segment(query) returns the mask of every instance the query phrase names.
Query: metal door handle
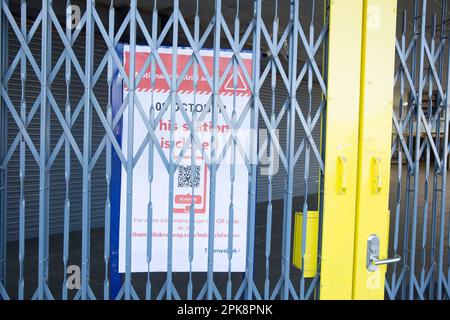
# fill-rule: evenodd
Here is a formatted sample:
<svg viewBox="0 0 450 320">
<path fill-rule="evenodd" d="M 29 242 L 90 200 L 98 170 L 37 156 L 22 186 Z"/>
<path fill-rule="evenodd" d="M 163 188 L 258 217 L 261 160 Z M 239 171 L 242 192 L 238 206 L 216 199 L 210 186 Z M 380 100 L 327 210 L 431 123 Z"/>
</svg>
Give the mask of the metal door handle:
<svg viewBox="0 0 450 320">
<path fill-rule="evenodd" d="M 367 248 L 367 255 L 366 264 L 367 270 L 373 272 L 377 270 L 379 265 L 382 265 L 396 263 L 400 261 L 402 257 L 398 256 L 391 258 L 381 259 L 379 258 L 380 246 L 380 241 L 378 236 L 374 234 L 368 237 Z"/>
<path fill-rule="evenodd" d="M 380 265 L 396 263 L 400 261 L 402 257 L 398 256 L 397 257 L 384 259 L 375 259 L 377 258 L 372 259 L 372 264 L 376 266 Z"/>
</svg>

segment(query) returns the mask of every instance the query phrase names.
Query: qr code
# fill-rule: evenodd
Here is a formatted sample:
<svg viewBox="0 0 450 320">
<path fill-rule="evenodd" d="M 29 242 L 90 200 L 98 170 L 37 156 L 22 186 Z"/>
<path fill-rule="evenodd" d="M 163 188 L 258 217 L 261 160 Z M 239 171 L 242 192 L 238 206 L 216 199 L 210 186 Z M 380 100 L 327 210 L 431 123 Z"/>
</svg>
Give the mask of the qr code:
<svg viewBox="0 0 450 320">
<path fill-rule="evenodd" d="M 194 176 L 195 177 L 191 178 L 192 169 L 191 165 L 178 165 L 178 187 L 185 188 L 183 187 L 198 188 L 200 185 L 200 166 L 194 166 Z"/>
</svg>

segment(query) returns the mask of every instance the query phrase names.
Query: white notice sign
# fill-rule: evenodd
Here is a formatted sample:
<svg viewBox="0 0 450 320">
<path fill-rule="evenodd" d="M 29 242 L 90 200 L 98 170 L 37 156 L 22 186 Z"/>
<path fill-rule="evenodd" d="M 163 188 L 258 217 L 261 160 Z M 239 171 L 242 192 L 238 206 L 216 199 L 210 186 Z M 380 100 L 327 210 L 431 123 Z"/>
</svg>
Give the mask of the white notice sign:
<svg viewBox="0 0 450 320">
<path fill-rule="evenodd" d="M 153 148 L 153 176 L 151 177 L 148 131 L 135 102 L 134 123 L 134 155 L 136 163 L 133 172 L 132 197 L 132 272 L 147 272 L 148 268 L 153 272 L 166 272 L 168 261 L 168 237 L 172 237 L 172 270 L 176 272 L 186 272 L 190 270 L 189 257 L 189 239 L 193 237 L 193 251 L 192 272 L 207 272 L 208 238 L 209 223 L 214 223 L 214 272 L 228 272 L 229 223 L 233 223 L 232 241 L 232 272 L 244 272 L 246 260 L 248 184 L 248 171 L 242 153 L 249 157 L 250 112 L 248 104 L 251 94 L 247 76 L 251 76 L 252 60 L 251 53 L 240 53 L 246 69 L 247 77 L 240 67 L 233 77 L 233 65 L 226 76 L 222 76 L 232 56 L 232 52 L 220 51 L 220 78 L 224 78 L 219 93 L 223 108 L 219 113 L 216 128 L 212 127 L 209 105 L 212 92 L 207 78 L 213 79 L 213 50 L 200 51 L 207 73 L 198 65 L 198 83 L 194 91 L 192 64 L 178 87 L 179 102 L 174 113 L 176 119 L 171 119 L 170 91 L 170 79 L 166 78 L 159 65 L 155 63 L 155 81 L 152 89 L 151 63 L 136 89 L 136 95 L 148 120 L 153 103 L 155 119 L 164 111 L 164 103 L 168 103 L 168 109 L 156 124 Z M 122 165 L 121 180 L 119 254 L 119 272 L 125 272 L 126 213 L 127 209 L 127 172 Z M 210 195 L 210 173 L 207 160 L 211 157 L 211 135 L 214 128 L 217 134 L 217 158 L 223 157 L 217 172 L 214 222 L 209 221 Z M 235 175 L 233 196 L 234 220 L 229 222 L 231 191 L 231 165 L 233 158 L 230 122 L 233 118 L 234 109 L 236 122 L 242 117 L 237 136 L 241 145 L 235 148 Z M 170 135 L 173 127 L 174 158 L 176 162 L 173 183 L 173 233 L 168 235 L 169 219 L 169 178 L 168 167 L 171 142 Z M 199 141 L 195 147 L 194 165 L 192 159 L 191 132 L 180 108 L 184 109 L 190 121 L 194 107 L 196 111 L 196 132 Z M 192 50 L 181 48 L 177 52 L 177 73 L 179 78 L 192 57 Z M 172 48 L 159 48 L 158 53 L 168 75 L 172 76 Z M 142 70 L 150 53 L 150 47 L 138 46 L 136 56 L 136 75 Z M 126 159 L 128 132 L 128 110 L 123 115 L 122 152 Z M 125 70 L 129 74 L 129 47 L 125 45 L 123 55 Z M 190 233 L 189 227 L 191 202 L 194 202 L 194 232 Z M 147 234 L 149 221 L 150 179 L 152 212 L 151 235 Z M 151 260 L 148 266 L 147 237 L 151 237 Z M 123 97 L 127 98 L 128 90 L 124 84 Z"/>
</svg>

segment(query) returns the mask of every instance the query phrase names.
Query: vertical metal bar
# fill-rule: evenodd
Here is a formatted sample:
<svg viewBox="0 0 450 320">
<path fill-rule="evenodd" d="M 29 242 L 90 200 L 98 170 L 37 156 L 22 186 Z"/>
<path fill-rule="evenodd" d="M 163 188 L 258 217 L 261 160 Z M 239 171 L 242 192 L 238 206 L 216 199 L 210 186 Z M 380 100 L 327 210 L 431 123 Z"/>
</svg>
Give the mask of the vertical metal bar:
<svg viewBox="0 0 450 320">
<path fill-rule="evenodd" d="M 191 202 L 189 220 L 189 251 L 188 255 L 189 263 L 189 276 L 187 292 L 187 298 L 191 301 L 193 294 L 192 269 L 193 258 L 194 256 L 194 250 L 195 206 L 195 190 L 193 181 L 196 158 L 196 146 L 194 140 L 194 132 L 191 132 L 191 182 L 192 186 L 191 195 Z M 196 106 L 197 101 L 198 71 L 198 63 L 196 58 L 193 62 L 193 100 L 192 117 L 192 121 L 195 125 L 197 121 L 197 117 Z M 196 10 L 194 20 L 194 42 L 198 49 L 199 43 L 200 22 L 199 13 L 199 1 L 197 0 L 196 3 Z M 193 50 L 197 50 L 194 47 Z"/>
<path fill-rule="evenodd" d="M 25 192 L 24 188 L 25 178 L 25 162 L 26 158 L 25 149 L 25 141 L 21 134 L 20 149 L 20 167 L 19 171 L 20 187 L 19 214 L 19 278 L 18 299 L 23 300 L 24 298 L 24 270 L 25 248 Z M 20 113 L 22 122 L 26 124 L 26 100 L 25 96 L 26 78 L 26 58 L 24 52 L 21 57 L 21 65 L 20 69 L 21 81 L 21 98 Z M 24 39 L 27 39 L 27 6 L 26 1 L 22 0 L 21 3 L 21 31 Z"/>
<path fill-rule="evenodd" d="M 448 156 L 449 128 L 450 116 L 449 118 L 450 106 L 450 99 L 449 95 L 450 91 L 450 54 L 447 61 L 447 81 L 445 102 L 444 125 L 443 155 L 441 168 L 442 172 L 441 181 L 441 190 L 440 213 L 439 243 L 438 262 L 438 266 L 437 297 L 438 301 L 444 298 L 442 287 L 445 281 L 449 281 L 450 278 L 445 279 L 444 268 L 444 252 L 446 207 L 446 195 Z M 446 248 L 450 248 L 450 243 L 448 243 Z"/>
<path fill-rule="evenodd" d="M 84 82 L 85 88 L 84 96 L 83 143 L 83 159 L 82 168 L 83 172 L 82 191 L 82 270 L 81 293 L 81 299 L 86 300 L 88 297 L 90 288 L 89 283 L 90 251 L 90 224 L 91 214 L 90 210 L 91 190 L 91 172 L 90 168 L 91 150 L 91 134 L 92 116 L 91 93 L 92 87 L 93 59 L 93 35 L 94 29 L 93 12 L 94 0 L 86 0 L 86 31 L 85 54 L 85 78 Z"/>
<path fill-rule="evenodd" d="M 249 187 L 248 210 L 248 235 L 246 275 L 247 282 L 246 295 L 246 299 L 251 300 L 253 295 L 254 285 L 253 275 L 254 269 L 254 255 L 255 233 L 256 205 L 256 186 L 258 159 L 257 151 L 257 140 L 258 118 L 259 113 L 258 109 L 259 99 L 260 76 L 261 38 L 261 25 L 262 19 L 261 12 L 262 0 L 254 0 L 254 16 L 255 24 L 253 36 L 253 62 L 252 73 L 253 99 L 250 122 L 251 131 L 250 144 L 250 180 Z"/>
<path fill-rule="evenodd" d="M 175 151 L 174 147 L 175 143 L 175 125 L 170 125 L 170 152 L 169 159 L 170 157 L 169 170 L 169 201 L 168 224 L 168 239 L 167 272 L 167 280 L 166 284 L 167 288 L 166 295 L 167 300 L 172 299 L 172 294 L 173 284 L 172 280 L 173 246 L 173 214 L 174 192 L 174 173 L 176 169 L 174 155 L 175 157 Z M 170 119 L 172 124 L 176 122 L 176 101 L 177 89 L 176 91 L 177 69 L 178 33 L 179 5 L 179 0 L 174 1 L 173 13 L 174 21 L 173 19 L 172 40 L 172 75 L 170 89 L 171 100 Z"/>
<path fill-rule="evenodd" d="M 408 268 L 408 259 L 410 254 L 409 245 L 409 232 L 411 197 L 411 191 L 414 192 L 411 188 L 411 178 L 414 173 L 414 167 L 408 166 L 408 171 L 405 185 L 406 189 L 405 204 L 405 217 L 404 226 L 403 249 L 403 256 L 402 254 L 404 268 Z M 413 24 L 414 42 L 411 54 L 412 55 L 411 68 L 411 73 L 413 77 L 413 83 L 416 88 L 417 84 L 417 53 L 417 36 L 419 33 L 419 26 L 418 22 L 420 17 L 419 14 L 419 0 L 415 0 L 413 16 L 414 22 Z M 411 116 L 409 120 L 408 133 L 408 149 L 412 159 L 412 152 L 414 149 L 414 142 L 413 138 L 414 132 L 414 116 Z M 402 291 L 401 295 L 402 299 L 406 299 L 407 287 L 406 277 L 402 282 Z M 413 108 L 418 102 L 411 95 L 409 98 L 408 108 Z"/>
<path fill-rule="evenodd" d="M 399 230 L 400 224 L 401 205 L 402 193 L 402 180 L 403 170 L 402 166 L 403 162 L 403 153 L 404 151 L 399 137 L 396 142 L 397 142 L 397 177 L 396 198 L 395 217 L 395 221 L 393 245 L 393 252 L 396 257 L 398 254 Z M 400 98 L 398 106 L 399 110 L 398 114 L 400 127 L 403 128 L 403 117 L 404 109 L 405 81 L 405 77 L 403 67 L 399 71 L 400 93 Z M 403 56 L 405 53 L 406 47 L 406 9 L 402 14 L 402 24 L 401 47 L 401 52 Z M 392 287 L 396 286 L 397 274 L 397 263 L 393 267 L 391 282 Z M 399 132 L 396 134 L 403 134 L 403 132 Z"/>
<path fill-rule="evenodd" d="M 265 247 L 265 272 L 264 295 L 264 299 L 267 300 L 270 298 L 270 263 L 271 247 L 272 225 L 272 218 L 273 214 L 272 209 L 272 182 L 274 171 L 273 162 L 274 152 L 273 144 L 271 138 L 271 132 L 267 135 L 268 143 L 268 149 L 269 167 L 267 172 L 268 180 L 268 202 L 266 210 L 266 224 Z M 272 58 L 271 63 L 271 100 L 270 129 L 271 131 L 275 129 L 275 115 L 276 93 L 276 88 L 277 72 L 275 60 Z M 278 13 L 278 0 L 276 0 L 275 3 L 274 17 L 272 27 L 272 38 L 273 46 L 277 49 L 279 20 Z"/>
<path fill-rule="evenodd" d="M 414 297 L 415 271 L 415 250 L 417 225 L 419 181 L 420 175 L 420 134 L 421 122 L 420 115 L 422 111 L 422 98 L 423 94 L 422 90 L 423 84 L 424 63 L 426 39 L 426 14 L 427 0 L 423 0 L 422 5 L 421 20 L 420 43 L 419 72 L 418 95 L 417 93 L 418 99 L 416 109 L 416 131 L 414 151 L 415 151 L 414 178 L 413 214 L 412 220 L 410 250 L 411 256 L 410 260 L 408 297 L 412 300 Z"/>
<path fill-rule="evenodd" d="M 45 270 L 45 274 L 47 289 L 48 290 L 49 265 L 50 253 L 50 173 L 51 167 L 47 165 L 50 154 L 50 145 L 51 121 L 50 115 L 51 113 L 51 105 L 48 106 L 46 116 L 48 120 L 45 136 L 47 140 L 45 146 L 46 144 L 46 151 L 47 156 L 46 165 L 46 175 L 47 175 L 45 187 L 47 191 L 46 193 L 45 212 L 47 212 L 47 218 L 45 222 L 45 233 L 47 236 L 45 239 L 45 255 L 47 258 Z M 49 15 L 48 28 L 48 45 L 47 53 L 48 61 L 47 65 L 48 69 L 48 73 L 50 74 L 52 69 L 52 25 L 53 23 Z M 51 83 L 48 79 L 48 86 L 47 90 L 51 90 Z M 53 0 L 50 0 L 49 9 L 53 7 Z"/>
<path fill-rule="evenodd" d="M 111 215 L 111 204 L 110 195 L 111 191 L 112 157 L 112 146 L 111 141 L 108 135 L 106 135 L 106 159 L 105 178 L 107 187 L 106 188 L 105 214 L 104 241 L 104 263 L 105 267 L 104 290 L 104 299 L 109 301 L 109 296 L 110 286 L 108 273 L 110 258 L 110 237 Z M 112 128 L 113 124 L 111 88 L 112 88 L 113 70 L 113 65 L 112 52 L 108 52 L 107 80 L 108 86 L 107 117 L 108 125 Z M 115 11 L 114 4 L 114 0 L 111 0 L 109 10 L 108 35 L 111 42 L 114 43 Z"/>
<path fill-rule="evenodd" d="M 69 256 L 70 225 L 70 190 L 71 168 L 71 149 L 70 142 L 66 138 L 65 145 L 65 195 L 63 240 L 63 281 L 62 296 L 63 300 L 68 300 L 67 271 Z M 65 64 L 66 99 L 65 111 L 66 121 L 68 126 L 71 127 L 71 104 L 70 100 L 71 82 L 71 61 L 69 56 L 67 54 Z M 72 36 L 71 32 L 72 26 L 71 11 L 71 1 L 68 0 L 66 10 L 66 36 L 69 43 L 72 43 Z"/>
<path fill-rule="evenodd" d="M 49 251 L 50 245 L 50 202 L 50 166 L 47 165 L 51 147 L 50 143 L 51 123 L 51 104 L 46 110 L 47 114 L 48 123 L 45 129 L 46 145 L 46 176 L 47 174 L 46 181 L 46 201 L 45 203 L 46 207 L 45 212 L 47 212 L 47 217 L 45 225 L 45 232 L 47 235 L 45 242 L 45 255 L 47 258 L 45 264 L 46 292 L 49 299 L 53 299 L 49 290 L 48 284 L 49 274 L 49 263 L 50 255 Z M 47 53 L 48 61 L 47 65 L 48 69 L 48 74 L 50 75 L 52 68 L 52 25 L 53 23 L 49 15 L 48 38 L 48 43 Z M 49 79 L 47 83 L 48 86 L 47 91 L 51 90 L 51 82 Z M 50 0 L 49 5 L 49 9 L 53 9 L 53 0 Z"/>
<path fill-rule="evenodd" d="M 154 162 L 154 147 L 152 139 L 149 139 L 148 164 L 149 200 L 147 210 L 147 263 L 148 267 L 147 271 L 146 294 L 146 299 L 151 300 L 151 290 L 150 267 L 152 256 L 152 238 L 153 216 L 152 189 L 153 178 Z M 152 51 L 151 64 L 151 102 L 149 114 L 149 121 L 154 125 L 155 110 L 154 101 L 154 95 L 156 76 L 156 72 L 155 59 Z M 152 39 L 155 44 L 157 40 L 158 25 L 157 24 L 158 20 L 157 1 L 155 0 L 152 15 Z"/>
<path fill-rule="evenodd" d="M 289 298 L 290 276 L 290 262 L 291 232 L 293 185 L 294 171 L 295 137 L 295 121 L 296 115 L 295 106 L 297 102 L 296 99 L 297 61 L 298 39 L 299 0 L 295 0 L 291 2 L 291 20 L 293 24 L 290 37 L 289 50 L 290 48 L 289 57 L 290 64 L 289 71 L 289 86 L 288 91 L 290 103 L 287 121 L 289 122 L 288 129 L 289 130 L 287 138 L 287 177 L 285 195 L 286 200 L 284 208 L 284 223 L 285 227 L 283 237 L 285 242 L 283 256 L 283 266 L 284 264 L 283 275 L 284 278 L 283 285 L 282 299 L 286 300 Z"/>
<path fill-rule="evenodd" d="M 286 212 L 288 187 L 288 168 L 285 168 L 286 172 L 284 178 L 284 183 L 283 206 L 282 231 L 282 245 L 281 268 L 281 281 L 284 281 L 285 267 L 285 257 L 287 237 L 286 234 L 286 222 L 287 216 Z M 287 105 L 286 128 L 286 154 L 289 149 L 290 123 L 290 115 L 291 109 Z M 290 21 L 291 25 L 295 22 L 293 19 L 293 13 L 294 1 L 291 1 L 290 6 Z M 293 62 L 289 51 L 288 65 L 288 69 L 290 70 Z M 292 32 L 292 26 L 291 27 L 289 38 L 290 44 L 291 46 L 293 30 Z M 286 100 L 289 100 L 291 94 L 289 88 L 287 88 L 288 96 Z M 282 298 L 282 293 L 280 293 L 280 298 Z"/>
<path fill-rule="evenodd" d="M 321 270 L 322 241 L 323 225 L 324 194 L 324 170 L 319 170 L 319 182 L 318 199 L 319 221 L 318 239 L 317 258 L 317 270 Z M 322 161 L 325 163 L 326 139 L 325 141 L 326 133 L 326 124 L 327 120 L 326 113 L 327 104 L 325 103 L 324 111 L 322 111 L 320 127 L 320 148 Z M 323 78 L 328 87 L 328 38 L 329 30 L 327 36 L 323 43 L 322 64 Z M 325 26 L 329 27 L 330 5 L 330 0 L 324 1 L 323 11 L 324 17 L 323 21 Z M 319 300 L 320 294 L 320 284 L 314 291 L 314 298 Z M 322 94 L 322 101 L 327 98 Z"/>
<path fill-rule="evenodd" d="M 434 165 L 432 211 L 431 240 L 430 261 L 434 265 L 436 261 L 436 251 L 437 243 L 436 245 L 437 227 L 438 205 L 438 192 L 442 198 L 446 196 L 442 189 L 438 190 L 439 186 L 439 176 L 443 177 L 443 179 L 446 179 L 446 167 L 442 166 L 441 171 L 437 162 L 435 161 Z M 442 129 L 441 118 L 441 113 L 443 112 L 445 118 L 446 100 L 438 95 L 437 104 L 437 111 L 439 115 L 436 121 L 436 146 L 437 150 L 443 150 L 442 155 L 442 165 L 446 156 L 444 150 L 446 142 L 444 140 L 441 148 L 441 130 L 443 129 L 445 134 L 445 127 Z M 440 42 L 446 41 L 446 30 L 447 8 L 447 0 L 442 1 L 441 19 Z M 443 50 L 439 55 L 439 72 L 438 74 L 442 84 L 444 78 L 444 62 L 445 50 Z M 436 269 L 434 268 L 432 272 L 429 289 L 429 299 L 434 299 L 435 295 L 435 279 Z"/>
<path fill-rule="evenodd" d="M 426 146 L 425 149 L 425 175 L 424 194 L 422 216 L 422 232 L 421 255 L 420 287 L 424 292 L 426 285 L 425 281 L 426 273 L 427 254 L 426 250 L 427 240 L 429 199 L 430 179 L 430 160 L 431 162 L 430 144 L 434 141 L 429 141 L 427 137 L 424 142 Z M 433 113 L 433 81 L 439 81 L 439 79 L 434 79 L 434 76 L 430 67 L 428 70 L 428 96 L 427 113 L 426 117 L 429 124 L 433 123 L 431 121 Z M 432 17 L 431 28 L 431 43 L 430 48 L 432 58 L 435 56 L 436 20 L 436 16 L 435 13 Z M 432 60 L 429 62 L 435 64 Z"/>
<path fill-rule="evenodd" d="M 207 259 L 208 263 L 207 270 L 207 299 L 211 300 L 212 298 L 214 282 L 213 278 L 214 266 L 214 241 L 215 219 L 216 180 L 217 166 L 217 128 L 219 101 L 219 71 L 221 22 L 221 0 L 216 0 L 215 5 L 214 47 L 213 48 L 214 52 L 213 63 L 213 80 L 211 112 L 212 131 L 211 138 L 210 190 L 209 222 L 208 235 L 208 255 Z"/>
<path fill-rule="evenodd" d="M 232 146 L 230 152 L 230 196 L 229 205 L 228 228 L 228 248 L 227 252 L 228 264 L 228 275 L 226 295 L 227 300 L 231 300 L 232 294 L 231 266 L 233 250 L 234 210 L 234 186 L 236 170 L 236 143 L 235 139 L 236 135 L 236 88 L 238 84 L 238 62 L 236 57 L 234 56 L 232 61 L 233 65 L 233 107 L 231 120 L 232 140 Z M 234 22 L 234 46 L 238 48 L 239 40 L 239 27 L 240 23 L 239 14 L 240 4 L 238 0 L 236 2 L 236 10 Z"/>
<path fill-rule="evenodd" d="M 302 227 L 301 254 L 302 264 L 300 265 L 305 265 L 304 259 L 306 252 L 306 245 L 307 233 L 312 231 L 307 231 L 308 209 L 308 201 L 309 179 L 310 148 L 309 140 L 305 139 L 306 141 L 305 148 L 304 177 L 303 175 L 304 183 L 304 199 L 302 211 L 303 211 Z M 311 125 L 312 99 L 313 75 L 313 69 L 310 62 L 308 62 L 307 67 L 308 72 L 307 85 L 308 96 L 307 103 L 308 110 L 307 117 L 307 124 L 310 133 L 312 129 Z M 309 35 L 309 45 L 311 48 L 314 47 L 314 24 L 315 4 L 315 0 L 313 0 L 312 5 Z M 305 285 L 304 270 L 300 277 L 300 292 L 299 296 L 301 300 L 305 299 Z"/>
<path fill-rule="evenodd" d="M 6 167 L 3 167 L 0 162 L 0 289 L 0 297 L 5 298 L 2 291 L 6 285 L 6 242 L 7 236 L 6 232 L 7 198 L 6 194 L 7 182 Z M 5 71 L 8 64 L 8 56 L 9 52 L 8 47 L 8 24 L 3 12 L 3 8 L 4 2 L 2 0 L 0 3 L 0 88 L 4 88 L 8 93 L 7 84 L 3 80 Z M 0 100 L 0 159 L 2 163 L 7 151 L 8 123 L 7 109 L 2 97 Z M 4 3 L 8 5 L 8 0 Z"/>
<path fill-rule="evenodd" d="M 41 60 L 41 98 L 40 121 L 40 143 L 39 182 L 40 186 L 39 193 L 39 254 L 38 281 L 37 299 L 43 300 L 46 296 L 45 290 L 47 286 L 47 264 L 48 258 L 46 250 L 48 235 L 47 228 L 48 218 L 47 193 L 48 195 L 47 182 L 48 177 L 47 170 L 48 147 L 47 144 L 48 140 L 47 138 L 49 123 L 48 113 L 49 109 L 47 98 L 48 81 L 48 77 L 50 69 L 48 52 L 51 45 L 49 42 L 49 36 L 51 31 L 50 26 L 49 12 L 48 11 L 51 4 L 51 0 L 42 0 L 42 7 L 43 16 L 42 21 Z"/>
<path fill-rule="evenodd" d="M 125 266 L 125 292 L 124 290 L 126 300 L 130 300 L 132 287 L 131 281 L 132 259 L 132 212 L 133 190 L 133 159 L 134 153 L 133 149 L 134 141 L 134 111 L 135 105 L 134 101 L 135 97 L 135 81 L 136 83 L 135 68 L 136 42 L 136 16 L 137 4 L 136 0 L 132 0 L 130 4 L 130 62 L 129 81 L 130 85 L 128 99 L 128 122 L 127 145 L 127 183 L 126 212 L 126 242 L 125 251 L 126 255 Z"/>
</svg>

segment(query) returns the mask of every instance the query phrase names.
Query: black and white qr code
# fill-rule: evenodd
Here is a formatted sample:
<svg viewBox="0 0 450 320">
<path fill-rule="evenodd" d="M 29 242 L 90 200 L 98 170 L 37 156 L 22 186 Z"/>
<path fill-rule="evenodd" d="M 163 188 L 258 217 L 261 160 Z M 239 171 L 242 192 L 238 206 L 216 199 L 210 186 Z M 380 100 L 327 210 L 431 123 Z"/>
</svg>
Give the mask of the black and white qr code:
<svg viewBox="0 0 450 320">
<path fill-rule="evenodd" d="M 196 165 L 195 167 L 194 165 L 194 172 L 193 170 L 194 175 L 195 176 L 191 177 L 192 169 L 191 165 L 178 165 L 177 169 L 178 171 L 178 187 L 182 188 L 187 187 L 193 188 L 191 187 L 198 188 L 200 185 L 200 166 Z"/>
</svg>

